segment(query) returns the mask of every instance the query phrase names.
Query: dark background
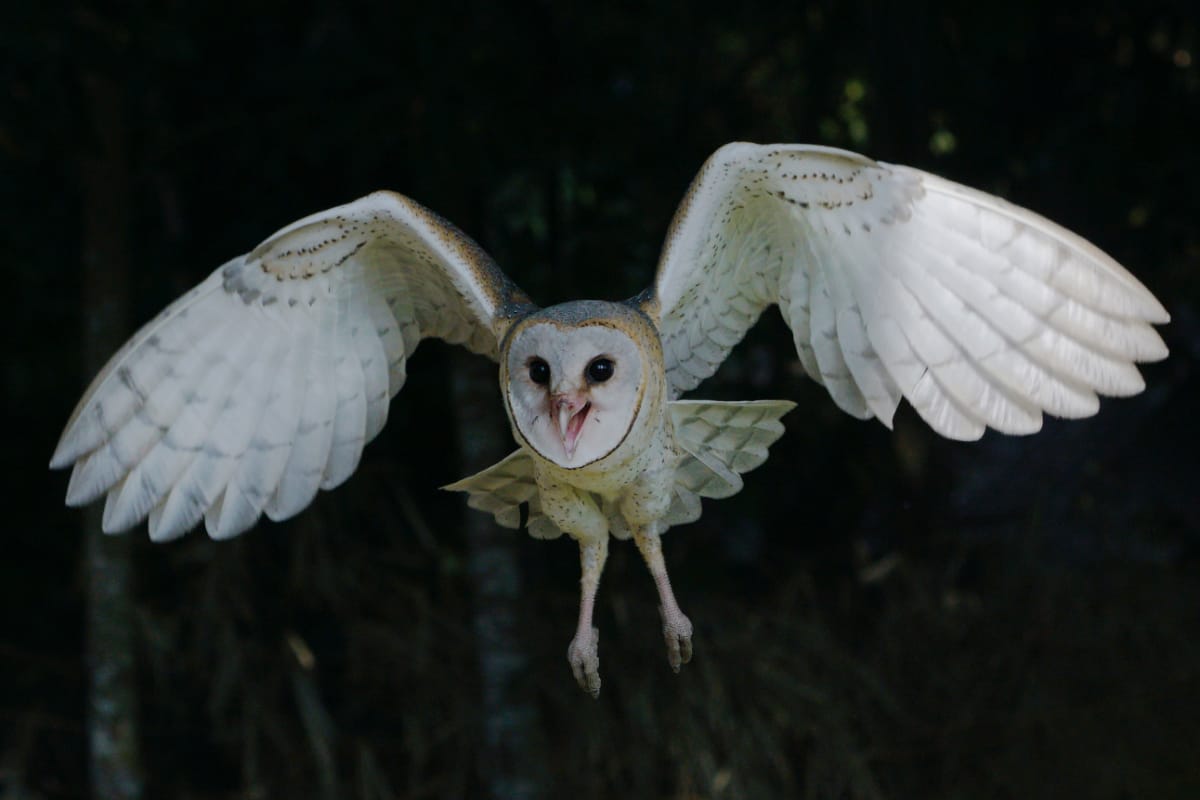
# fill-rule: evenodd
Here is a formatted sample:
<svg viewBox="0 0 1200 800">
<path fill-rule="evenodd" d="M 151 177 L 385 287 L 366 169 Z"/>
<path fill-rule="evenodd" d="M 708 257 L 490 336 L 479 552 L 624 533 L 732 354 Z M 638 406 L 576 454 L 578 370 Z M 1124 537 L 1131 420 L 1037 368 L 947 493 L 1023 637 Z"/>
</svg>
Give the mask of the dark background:
<svg viewBox="0 0 1200 800">
<path fill-rule="evenodd" d="M 519 566 L 507 606 L 479 590 L 463 500 L 435 489 L 464 475 L 471 450 L 457 445 L 464 419 L 496 411 L 452 400 L 452 348 L 426 343 L 409 365 L 410 380 L 354 479 L 295 519 L 218 545 L 199 533 L 160 547 L 133 533 L 132 628 L 140 773 L 147 798 L 467 797 L 523 791 L 530 797 L 1189 798 L 1200 796 L 1200 521 L 1196 421 L 1200 358 L 1199 31 L 1193 2 L 1098 3 L 1077 12 L 1038 2 L 565 4 L 246 2 L 235 4 L 6 3 L 0 39 L 0 251 L 5 263 L 5 524 L 0 549 L 0 798 L 75 798 L 89 795 L 83 514 L 62 506 L 68 476 L 44 469 L 61 427 L 93 372 L 87 360 L 105 310 L 83 286 L 90 253 L 125 263 L 100 294 L 127 303 L 107 324 L 123 338 L 206 273 L 291 220 L 383 187 L 402 191 L 458 223 L 538 302 L 630 296 L 649 283 L 664 229 L 690 178 L 709 153 L 728 140 L 820 142 L 927 169 L 1029 206 L 1092 239 L 1142 278 L 1171 311 L 1169 360 L 1144 368 L 1148 390 L 1135 399 L 1106 401 L 1098 417 L 1016 440 L 990 434 L 973 446 L 939 441 L 905 408 L 893 432 L 841 416 L 823 390 L 800 376 L 787 331 L 773 311 L 700 394 L 724 398 L 788 397 L 799 402 L 786 434 L 740 494 L 664 540 L 680 603 L 696 625 L 696 659 L 675 677 L 665 665 L 652 585 L 632 547 L 616 544 L 598 600 L 604 691 L 594 702 L 576 688 L 563 655 L 574 628 L 578 569 L 574 544 L 506 533 L 499 545 Z M 497 699 L 480 656 L 480 621 L 501 610 L 515 620 L 505 644 L 518 677 Z"/>
</svg>

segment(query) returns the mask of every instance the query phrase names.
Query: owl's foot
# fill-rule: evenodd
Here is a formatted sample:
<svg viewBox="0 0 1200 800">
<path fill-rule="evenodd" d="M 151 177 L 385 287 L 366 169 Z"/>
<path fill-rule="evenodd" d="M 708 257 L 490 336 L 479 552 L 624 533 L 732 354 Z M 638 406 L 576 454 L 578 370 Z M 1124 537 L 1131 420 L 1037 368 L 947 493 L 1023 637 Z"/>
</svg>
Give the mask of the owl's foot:
<svg viewBox="0 0 1200 800">
<path fill-rule="evenodd" d="M 659 606 L 659 610 L 663 623 L 663 633 L 667 648 L 669 664 L 674 672 L 678 673 L 682 664 L 688 663 L 693 655 L 692 640 L 693 626 L 687 616 L 683 614 L 676 604 L 672 604 L 669 608 L 665 606 Z"/>
<path fill-rule="evenodd" d="M 693 654 L 692 636 L 693 625 L 680 609 L 673 592 L 666 568 L 659 536 L 641 529 L 635 529 L 634 538 L 654 580 L 660 601 L 659 610 L 663 623 L 663 633 L 667 648 L 668 661 L 673 671 L 678 673 L 682 664 L 689 663 Z"/>
<path fill-rule="evenodd" d="M 598 697 L 601 685 L 599 673 L 599 663 L 598 646 L 599 636 L 598 629 L 593 626 L 579 631 L 568 647 L 568 658 L 577 683 L 594 698 Z"/>
</svg>

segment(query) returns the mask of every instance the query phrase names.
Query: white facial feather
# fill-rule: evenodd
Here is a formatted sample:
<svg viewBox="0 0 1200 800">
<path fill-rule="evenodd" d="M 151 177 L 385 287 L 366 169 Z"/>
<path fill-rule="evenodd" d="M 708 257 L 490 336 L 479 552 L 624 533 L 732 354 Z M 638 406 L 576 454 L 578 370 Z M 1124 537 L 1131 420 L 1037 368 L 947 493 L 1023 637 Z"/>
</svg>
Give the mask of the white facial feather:
<svg viewBox="0 0 1200 800">
<path fill-rule="evenodd" d="M 561 467 L 572 469 L 593 463 L 611 453 L 622 442 L 637 417 L 644 386 L 644 360 L 636 343 L 619 329 L 595 321 L 576 328 L 556 322 L 539 322 L 523 328 L 514 335 L 506 356 L 508 380 L 506 388 L 507 404 L 516 433 L 539 455 Z M 599 358 L 612 362 L 611 377 L 599 382 L 588 376 L 589 367 Z M 531 365 L 541 362 L 548 368 L 545 384 L 536 382 L 531 373 Z"/>
</svg>

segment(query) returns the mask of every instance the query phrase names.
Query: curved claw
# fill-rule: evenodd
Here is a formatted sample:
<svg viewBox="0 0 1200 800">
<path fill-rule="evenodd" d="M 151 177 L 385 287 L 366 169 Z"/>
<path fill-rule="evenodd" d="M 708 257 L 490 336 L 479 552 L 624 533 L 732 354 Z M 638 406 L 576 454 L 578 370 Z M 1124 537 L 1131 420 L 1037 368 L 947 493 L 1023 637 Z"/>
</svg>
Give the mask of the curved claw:
<svg viewBox="0 0 1200 800">
<path fill-rule="evenodd" d="M 571 665 L 572 671 L 579 686 L 591 695 L 594 699 L 598 697 L 600 691 L 601 683 L 599 672 L 599 662 L 598 647 L 599 633 L 597 628 L 592 627 L 585 632 L 581 630 L 572 641 L 568 648 L 568 659 Z"/>
<path fill-rule="evenodd" d="M 691 659 L 693 654 L 692 636 L 693 632 L 693 626 L 689 619 L 677 609 L 672 613 L 668 613 L 660 606 L 659 611 L 663 621 L 663 633 L 668 653 L 668 661 L 673 671 L 678 673 L 682 664 L 688 663 Z"/>
</svg>

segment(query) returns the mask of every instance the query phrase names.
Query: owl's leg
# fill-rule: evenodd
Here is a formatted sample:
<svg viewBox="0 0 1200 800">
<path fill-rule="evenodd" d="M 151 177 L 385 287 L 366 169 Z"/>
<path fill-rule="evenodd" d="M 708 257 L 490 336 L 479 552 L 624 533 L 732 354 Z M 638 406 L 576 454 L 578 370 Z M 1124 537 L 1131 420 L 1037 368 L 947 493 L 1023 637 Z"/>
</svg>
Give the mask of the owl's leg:
<svg viewBox="0 0 1200 800">
<path fill-rule="evenodd" d="M 568 658 L 574 675 L 580 686 L 594 698 L 598 696 L 601 684 L 599 673 L 599 657 L 598 653 L 599 631 L 593 624 L 593 616 L 595 597 L 608 552 L 608 536 L 606 531 L 605 534 L 593 540 L 579 542 L 581 566 L 581 593 L 579 615 L 576 633 L 568 648 Z"/>
<path fill-rule="evenodd" d="M 581 589 L 579 615 L 576 633 L 568 648 L 568 658 L 573 674 L 581 687 L 594 697 L 598 696 L 601 684 L 599 672 L 598 630 L 593 624 L 594 603 L 602 572 L 607 558 L 609 533 L 607 520 L 590 493 L 547 479 L 539 481 L 539 493 L 542 510 L 557 526 L 578 542 L 580 549 L 581 575 Z"/>
<path fill-rule="evenodd" d="M 693 626 L 687 616 L 683 614 L 673 593 L 663 556 L 660 536 L 648 526 L 636 525 L 633 529 L 636 544 L 644 559 L 655 582 L 660 601 L 659 610 L 663 625 L 663 633 L 668 652 L 668 661 L 674 672 L 678 673 L 681 665 L 690 661 L 693 653 L 692 642 Z"/>
</svg>

